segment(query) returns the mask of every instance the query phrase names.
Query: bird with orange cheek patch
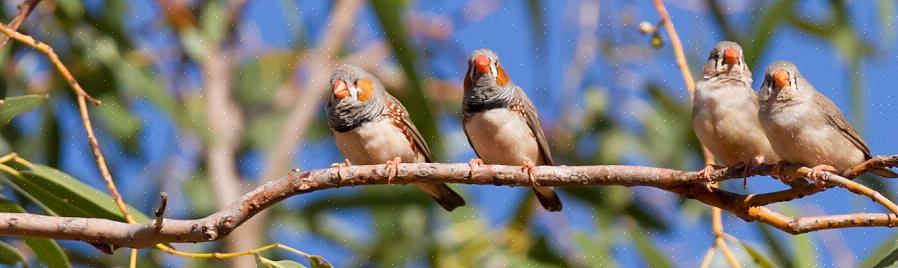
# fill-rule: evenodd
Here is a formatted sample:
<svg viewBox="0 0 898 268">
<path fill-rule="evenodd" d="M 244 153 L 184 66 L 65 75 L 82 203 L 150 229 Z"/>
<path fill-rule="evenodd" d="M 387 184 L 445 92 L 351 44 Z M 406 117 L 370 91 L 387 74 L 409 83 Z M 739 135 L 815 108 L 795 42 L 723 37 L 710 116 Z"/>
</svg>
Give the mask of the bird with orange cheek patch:
<svg viewBox="0 0 898 268">
<path fill-rule="evenodd" d="M 758 113 L 762 126 L 774 149 L 784 163 L 802 165 L 812 167 L 809 177 L 815 181 L 820 171 L 840 173 L 864 162 L 872 157 L 870 149 L 856 130 L 850 125 L 836 105 L 828 98 L 817 91 L 801 74 L 793 63 L 782 61 L 771 64 L 767 69 L 761 89 L 761 106 Z M 895 172 L 884 168 L 876 168 L 869 171 L 881 176 L 893 178 L 898 176 Z"/>
<path fill-rule="evenodd" d="M 332 93 L 327 104 L 327 123 L 333 134 L 338 148 L 347 159 L 346 164 L 335 164 L 339 169 L 350 163 L 369 165 L 387 163 L 390 167 L 390 178 L 395 176 L 400 162 L 431 162 L 431 152 L 420 133 L 412 123 L 404 106 L 384 89 L 381 83 L 373 76 L 359 67 L 351 65 L 342 65 L 336 69 L 331 78 Z M 436 200 L 444 209 L 451 211 L 460 206 L 466 205 L 464 199 L 445 184 L 416 183 L 415 185 Z"/>
<path fill-rule="evenodd" d="M 725 165 L 734 165 L 740 162 L 744 163 L 744 178 L 754 165 L 768 161 L 774 162 L 780 160 L 772 148 L 760 124 L 757 112 L 759 108 L 758 94 L 751 87 L 752 79 L 750 70 L 744 60 L 742 47 L 734 42 L 724 41 L 717 44 L 711 51 L 703 70 L 702 78 L 698 81 L 693 98 L 692 120 L 695 133 L 703 145 L 709 150 Z M 708 166 L 700 172 L 708 179 L 712 167 Z M 743 178 L 743 188 L 747 181 Z"/>
<path fill-rule="evenodd" d="M 533 190 L 542 206 L 549 211 L 559 211 L 563 208 L 561 201 L 552 187 L 538 186 L 533 178 L 533 165 L 553 165 L 553 161 L 534 105 L 521 88 L 512 83 L 502 66 L 497 55 L 488 49 L 481 49 L 473 52 L 469 60 L 469 67 L 464 80 L 463 115 L 463 128 L 470 144 L 479 158 L 471 161 L 473 171 L 476 163 L 515 165 L 523 165 L 530 178 Z"/>
</svg>

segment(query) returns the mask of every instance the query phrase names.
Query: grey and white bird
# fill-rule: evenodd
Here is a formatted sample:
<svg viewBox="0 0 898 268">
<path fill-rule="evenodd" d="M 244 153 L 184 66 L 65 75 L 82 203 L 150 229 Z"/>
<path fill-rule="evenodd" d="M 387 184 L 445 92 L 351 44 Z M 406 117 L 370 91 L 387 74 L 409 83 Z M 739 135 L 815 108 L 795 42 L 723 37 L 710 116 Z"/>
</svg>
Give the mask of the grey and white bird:
<svg viewBox="0 0 898 268">
<path fill-rule="evenodd" d="M 498 56 L 487 48 L 473 51 L 468 63 L 468 69 L 464 81 L 463 114 L 463 127 L 469 142 L 482 162 L 489 164 L 523 165 L 533 181 L 532 173 L 534 165 L 553 165 L 553 160 L 534 105 L 522 89 L 512 82 L 501 65 Z M 534 181 L 532 188 L 542 206 L 549 211 L 559 211 L 563 208 L 561 201 L 552 187 L 537 186 Z"/>
<path fill-rule="evenodd" d="M 336 145 L 349 162 L 356 164 L 391 164 L 394 173 L 399 162 L 431 162 L 431 152 L 424 139 L 411 121 L 406 108 L 396 99 L 385 90 L 380 81 L 359 67 L 351 65 L 342 65 L 335 70 L 331 78 L 332 93 L 327 104 L 327 122 L 334 135 Z M 464 199 L 445 184 L 416 183 L 415 185 L 435 199 L 444 209 L 451 211 L 460 206 L 466 205 Z"/>
<path fill-rule="evenodd" d="M 797 164 L 812 167 L 811 178 L 816 180 L 818 173 L 824 170 L 839 173 L 862 163 L 872 157 L 870 149 L 858 132 L 850 125 L 836 105 L 828 98 L 817 91 L 801 74 L 792 62 L 779 61 L 772 64 L 766 69 L 763 83 L 760 88 L 761 104 L 759 112 L 760 121 L 774 149 L 784 163 Z M 898 177 L 896 173 L 885 168 L 875 168 L 869 171 L 884 177 Z"/>
<path fill-rule="evenodd" d="M 757 112 L 759 108 L 758 94 L 751 87 L 752 79 L 750 70 L 744 60 L 742 47 L 735 42 L 723 41 L 714 46 L 703 69 L 703 74 L 695 89 L 692 114 L 693 128 L 701 143 L 707 148 L 725 165 L 730 166 L 741 162 L 745 163 L 746 172 L 754 165 L 768 161 L 775 162 L 779 160 L 761 126 Z M 702 173 L 707 175 L 712 167 L 706 167 Z"/>
</svg>

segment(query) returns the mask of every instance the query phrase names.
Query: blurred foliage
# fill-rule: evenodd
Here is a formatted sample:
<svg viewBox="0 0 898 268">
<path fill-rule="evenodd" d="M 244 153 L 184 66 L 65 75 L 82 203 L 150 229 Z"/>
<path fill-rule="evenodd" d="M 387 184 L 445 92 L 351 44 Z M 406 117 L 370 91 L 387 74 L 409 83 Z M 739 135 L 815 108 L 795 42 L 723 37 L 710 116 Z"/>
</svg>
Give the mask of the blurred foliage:
<svg viewBox="0 0 898 268">
<path fill-rule="evenodd" d="M 319 17 L 307 10 L 310 3 L 287 1 L 257 2 L 248 5 L 279 5 L 272 9 L 289 22 L 280 35 L 291 37 L 286 48 L 268 44 L 233 5 L 225 1 L 161 1 L 149 3 L 118 0 L 94 1 L 60 0 L 43 2 L 21 29 L 51 45 L 87 91 L 105 103 L 89 109 L 120 185 L 135 184 L 132 213 L 143 223 L 160 189 L 181 189 L 176 218 L 204 217 L 217 209 L 203 152 L 217 133 L 210 132 L 203 63 L 213 53 L 225 53 L 229 59 L 230 96 L 242 119 L 237 161 L 244 184 L 256 185 L 258 162 L 273 148 L 295 99 L 314 89 L 292 90 L 310 77 L 306 61 L 326 17 L 336 4 L 326 1 Z M 678 232 L 683 219 L 707 226 L 707 207 L 681 199 L 660 197 L 657 192 L 621 187 L 565 188 L 562 195 L 569 208 L 590 214 L 589 231 L 572 225 L 565 217 L 540 213 L 531 194 L 517 200 L 506 218 L 497 223 L 486 215 L 494 212 L 472 201 L 493 202 L 492 197 L 463 190 L 470 204 L 452 213 L 444 213 L 429 198 L 408 186 L 377 186 L 304 197 L 301 204 L 283 204 L 271 208 L 271 222 L 260 236 L 276 242 L 335 245 L 348 258 L 324 258 L 345 267 L 416 266 L 461 267 L 528 266 L 546 267 L 687 266 L 696 260 L 680 260 L 660 238 Z M 639 64 L 642 49 L 663 44 L 662 34 L 647 40 L 638 35 L 631 4 L 601 3 L 600 44 L 588 48 L 598 55 L 577 93 L 580 100 L 560 100 L 560 104 L 580 108 L 562 119 L 542 118 L 555 155 L 565 164 L 640 164 L 687 170 L 700 168 L 700 145 L 691 129 L 690 108 L 676 84 L 639 77 L 636 90 L 616 80 L 629 74 L 625 66 Z M 111 199 L 100 187 L 75 111 L 74 96 L 38 53 L 23 45 L 11 43 L 0 50 L 0 70 L 5 74 L 0 89 L 0 155 L 16 152 L 22 159 L 0 163 L 0 211 L 122 219 Z M 366 5 L 352 36 L 340 49 L 339 57 L 366 49 L 365 36 L 388 45 L 387 60 L 372 59 L 369 65 L 384 68 L 375 74 L 399 87 L 389 89 L 403 102 L 439 161 L 451 158 L 456 145 L 442 118 L 457 118 L 461 70 L 440 74 L 439 57 L 450 55 L 452 68 L 464 69 L 455 35 L 465 26 L 477 22 L 508 2 L 472 1 L 461 9 L 481 12 L 460 12 L 448 18 L 417 10 L 418 1 L 375 0 Z M 880 40 L 864 39 L 851 19 L 848 1 L 827 1 L 823 18 L 805 15 L 798 0 L 751 1 L 744 9 L 748 20 L 735 21 L 725 1 L 707 0 L 708 20 L 720 28 L 717 38 L 738 41 L 745 46 L 746 62 L 755 68 L 773 44 L 777 31 L 796 31 L 832 44 L 849 65 L 853 122 L 863 130 L 863 62 L 895 41 L 894 1 L 877 0 L 876 22 L 882 32 Z M 814 267 L 822 262 L 813 235 L 789 236 L 757 223 L 748 231 L 761 238 L 758 242 L 741 241 L 740 261 L 762 267 Z M 71 244 L 36 238 L 6 239 L 0 242 L 0 264 L 39 263 L 52 267 L 124 265 L 122 254 L 105 257 Z M 533 42 L 532 61 L 538 74 L 562 72 L 548 68 L 548 54 L 556 34 L 546 1 L 531 0 L 521 4 Z M 314 115 L 300 147 L 309 148 L 331 143 L 320 107 L 307 107 Z M 286 254 L 256 255 L 257 264 L 264 267 L 329 267 L 318 257 L 296 261 Z M 158 251 L 141 255 L 141 267 L 219 265 L 219 260 L 173 260 Z M 893 236 L 863 259 L 862 267 L 889 265 L 897 260 Z M 860 180 L 890 197 L 894 197 L 884 180 L 867 176 Z M 153 136 L 163 123 L 174 126 L 172 140 Z M 9 2 L 1 6 L 2 21 L 9 21 L 16 11 Z M 221 243 L 183 247 L 204 251 L 223 250 Z M 368 33 L 361 20 L 371 16 L 376 34 Z M 549 80 L 537 79 L 537 88 L 555 89 Z M 284 229 L 301 233 L 295 237 L 280 237 Z M 435 84 L 450 85 L 456 92 L 447 92 Z M 316 161 L 332 156 L 305 156 Z M 698 70 L 700 61 L 691 60 L 693 70 Z M 605 78 L 594 69 L 614 76 Z"/>
</svg>

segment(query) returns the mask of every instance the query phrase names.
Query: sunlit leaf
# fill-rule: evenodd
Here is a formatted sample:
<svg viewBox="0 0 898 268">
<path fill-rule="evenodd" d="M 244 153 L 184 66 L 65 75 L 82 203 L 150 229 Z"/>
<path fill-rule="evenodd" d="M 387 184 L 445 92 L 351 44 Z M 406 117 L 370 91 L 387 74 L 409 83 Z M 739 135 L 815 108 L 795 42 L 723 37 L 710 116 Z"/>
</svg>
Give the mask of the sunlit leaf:
<svg viewBox="0 0 898 268">
<path fill-rule="evenodd" d="M 306 266 L 298 262 L 290 260 L 283 260 L 277 261 L 271 260 L 257 255 L 257 262 L 259 267 L 276 268 L 305 268 Z"/>
<path fill-rule="evenodd" d="M 0 101 L 0 126 L 3 126 L 9 123 L 15 116 L 32 110 L 38 107 L 39 105 L 47 100 L 47 95 L 28 95 L 24 96 L 9 97 Z"/>
<path fill-rule="evenodd" d="M 898 248 L 897 248 L 893 250 L 883 258 L 876 264 L 872 267 L 880 268 L 881 267 L 892 267 L 898 260 Z M 894 240 L 890 240 L 891 243 L 894 244 Z"/>
<path fill-rule="evenodd" d="M 765 256 L 759 251 L 747 243 L 742 241 L 738 241 L 742 247 L 749 255 L 757 266 L 758 267 L 768 268 L 772 268 L 777 267 L 772 261 Z"/>
<path fill-rule="evenodd" d="M 14 166 L 20 174 L 13 174 L 3 171 L 8 182 L 17 186 L 18 190 L 22 191 L 31 197 L 33 202 L 42 204 L 45 208 L 61 216 L 84 217 L 96 217 L 121 221 L 124 220 L 113 199 L 105 193 L 89 186 L 56 169 L 37 164 Z M 141 223 L 148 221 L 148 217 L 136 209 L 129 207 L 129 211 L 136 220 Z"/>
</svg>

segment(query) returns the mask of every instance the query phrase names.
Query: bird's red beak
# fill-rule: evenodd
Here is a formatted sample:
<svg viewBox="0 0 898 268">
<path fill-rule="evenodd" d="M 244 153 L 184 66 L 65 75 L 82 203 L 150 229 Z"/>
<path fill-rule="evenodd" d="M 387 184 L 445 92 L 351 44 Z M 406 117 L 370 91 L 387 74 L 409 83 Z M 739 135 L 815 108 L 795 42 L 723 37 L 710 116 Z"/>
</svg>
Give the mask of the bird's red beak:
<svg viewBox="0 0 898 268">
<path fill-rule="evenodd" d="M 346 83 L 341 80 L 337 80 L 333 82 L 332 87 L 332 92 L 334 96 L 337 100 L 340 100 L 345 97 L 349 95 L 349 91 L 347 86 Z"/>
<path fill-rule="evenodd" d="M 790 85 L 790 79 L 789 75 L 786 71 L 782 70 L 778 70 L 773 74 L 774 86 L 778 89 L 783 88 Z"/>
<path fill-rule="evenodd" d="M 728 48 L 724 50 L 724 63 L 728 65 L 733 66 L 738 63 L 739 57 L 738 52 L 736 49 L 732 48 Z"/>
<path fill-rule="evenodd" d="M 478 74 L 483 74 L 490 73 L 490 58 L 484 55 L 479 55 L 475 57 L 473 64 L 474 64 L 475 72 Z"/>
</svg>

